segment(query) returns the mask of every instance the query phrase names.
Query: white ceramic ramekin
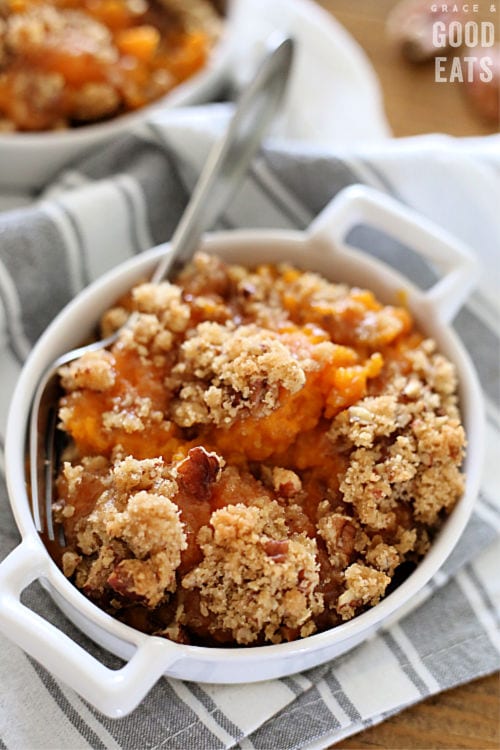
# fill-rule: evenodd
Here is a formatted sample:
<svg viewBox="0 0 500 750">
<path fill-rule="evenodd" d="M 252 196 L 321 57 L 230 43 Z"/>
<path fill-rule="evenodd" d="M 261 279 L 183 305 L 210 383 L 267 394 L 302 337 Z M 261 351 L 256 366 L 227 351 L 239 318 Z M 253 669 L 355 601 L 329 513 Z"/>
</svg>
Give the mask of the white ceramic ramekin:
<svg viewBox="0 0 500 750">
<path fill-rule="evenodd" d="M 435 574 L 457 542 L 469 518 L 478 491 L 483 453 L 483 416 L 482 395 L 472 363 L 449 324 L 474 284 L 477 269 L 467 249 L 440 229 L 389 198 L 367 188 L 351 187 L 339 194 L 305 232 L 275 231 L 234 231 L 207 236 L 202 248 L 229 261 L 247 264 L 286 261 L 319 272 L 333 280 L 370 288 L 386 303 L 396 302 L 403 292 L 420 328 L 436 339 L 440 350 L 455 363 L 459 375 L 461 411 L 468 438 L 466 490 L 427 554 L 407 580 L 375 607 L 338 627 L 295 642 L 259 647 L 223 649 L 181 645 L 139 632 L 115 620 L 86 599 L 64 576 L 49 556 L 34 527 L 26 487 L 24 447 L 31 395 L 43 369 L 58 355 L 79 343 L 109 304 L 138 280 L 151 273 L 165 245 L 133 258 L 91 285 L 63 310 L 40 339 L 24 367 L 12 401 L 8 423 L 6 453 L 7 480 L 12 507 L 23 540 L 0 566 L 0 630 L 48 669 L 105 714 L 116 717 L 133 710 L 161 675 L 214 683 L 232 683 L 258 681 L 301 671 L 342 654 L 415 605 L 425 583 Z M 349 230 L 361 223 L 382 230 L 431 260 L 442 272 L 442 279 L 426 292 L 418 289 L 397 271 L 345 244 Z M 59 607 L 81 630 L 105 648 L 128 661 L 118 672 L 108 669 L 60 631 L 20 602 L 21 591 L 33 580 L 40 578 Z"/>
</svg>

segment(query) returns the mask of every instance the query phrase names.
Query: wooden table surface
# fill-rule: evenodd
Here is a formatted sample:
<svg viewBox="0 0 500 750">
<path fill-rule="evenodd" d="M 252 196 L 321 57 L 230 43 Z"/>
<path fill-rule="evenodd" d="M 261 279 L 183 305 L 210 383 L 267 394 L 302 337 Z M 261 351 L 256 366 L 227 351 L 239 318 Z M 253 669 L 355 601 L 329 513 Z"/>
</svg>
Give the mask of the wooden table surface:
<svg viewBox="0 0 500 750">
<path fill-rule="evenodd" d="M 402 57 L 398 48 L 388 40 L 385 30 L 386 19 L 389 12 L 396 4 L 396 0 L 317 0 L 319 4 L 332 14 L 345 27 L 364 49 L 372 63 L 381 83 L 387 117 L 395 136 L 408 136 L 432 132 L 442 132 L 457 136 L 477 136 L 498 132 L 500 123 L 484 123 L 471 106 L 464 92 L 465 84 L 457 82 L 435 82 L 435 65 L 433 60 L 419 65 L 408 62 Z M 492 4 L 483 0 L 474 0 L 479 12 L 465 16 L 468 20 L 493 22 L 497 28 L 496 40 L 500 43 L 500 3 Z M 448 79 L 454 53 L 441 52 L 449 58 L 444 67 Z M 461 4 L 472 8 L 473 2 Z M 469 53 L 474 55 L 474 50 L 470 48 Z M 496 12 L 491 12 L 491 7 L 496 8 Z"/>
<path fill-rule="evenodd" d="M 395 0 L 317 0 L 320 5 L 333 14 L 360 44 L 368 55 L 380 79 L 388 121 L 395 136 L 408 136 L 432 132 L 442 132 L 457 136 L 478 136 L 498 132 L 500 123 L 484 123 L 473 109 L 464 94 L 463 83 L 435 83 L 434 62 L 417 66 L 404 60 L 397 49 L 389 42 L 385 33 L 385 21 L 388 13 L 395 4 Z M 467 748 L 483 750 L 500 748 L 500 678 L 497 674 L 480 679 L 427 700 L 387 720 L 381 724 L 335 745 L 335 750 L 382 748 L 386 750 L 405 750 L 420 748 L 425 750 Z M 497 2 L 497 15 L 490 15 L 490 3 L 479 2 L 479 13 L 474 15 L 474 19 L 494 20 L 498 27 L 500 6 Z"/>
</svg>

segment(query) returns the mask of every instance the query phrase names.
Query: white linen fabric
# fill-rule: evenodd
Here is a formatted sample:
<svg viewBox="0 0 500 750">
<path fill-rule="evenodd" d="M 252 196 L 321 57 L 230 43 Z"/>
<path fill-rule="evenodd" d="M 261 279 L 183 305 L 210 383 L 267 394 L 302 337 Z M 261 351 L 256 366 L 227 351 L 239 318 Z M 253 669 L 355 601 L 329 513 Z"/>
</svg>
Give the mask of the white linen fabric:
<svg viewBox="0 0 500 750">
<path fill-rule="evenodd" d="M 4 638 L 0 638 L 0 750 L 45 750 L 90 748 L 209 750 L 221 748 L 280 750 L 323 748 L 433 694 L 494 671 L 500 667 L 500 507 L 498 449 L 500 427 L 498 278 L 500 265 L 500 140 L 494 137 L 470 144 L 445 138 L 386 141 L 364 150 L 359 145 L 343 152 L 269 141 L 253 164 L 246 181 L 220 221 L 220 227 L 305 227 L 340 189 L 355 182 L 371 185 L 415 208 L 467 242 L 480 259 L 483 272 L 478 290 L 457 317 L 454 325 L 476 364 L 487 402 L 487 458 L 482 487 L 471 521 L 453 554 L 423 592 L 419 606 L 361 646 L 335 660 L 302 674 L 264 683 L 221 686 L 188 683 L 162 678 L 135 712 L 118 721 L 105 718 Z M 126 136 L 66 171 L 35 203 L 0 213 L 0 437 L 3 450 L 6 418 L 10 397 L 28 350 L 59 309 L 93 279 L 122 260 L 170 238 L 211 142 L 226 122 L 230 105 L 208 105 L 159 115 L 150 127 Z M 411 251 L 385 236 L 361 226 L 352 231 L 351 242 L 391 264 L 417 283 L 426 282 L 432 272 Z M 121 664 L 68 623 L 39 584 L 31 584 L 22 600 L 64 631 L 110 667 Z M 19 541 L 2 478 L 0 492 L 0 558 L 4 557 Z"/>
</svg>

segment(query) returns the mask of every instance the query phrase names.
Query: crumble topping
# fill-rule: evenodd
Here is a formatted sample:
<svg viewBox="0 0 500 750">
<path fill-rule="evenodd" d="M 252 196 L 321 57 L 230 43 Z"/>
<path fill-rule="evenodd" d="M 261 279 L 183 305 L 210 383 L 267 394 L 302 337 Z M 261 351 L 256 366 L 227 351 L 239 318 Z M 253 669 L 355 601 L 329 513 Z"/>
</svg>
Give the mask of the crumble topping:
<svg viewBox="0 0 500 750">
<path fill-rule="evenodd" d="M 82 557 L 76 553 L 72 551 L 67 551 L 63 553 L 62 560 L 62 567 L 64 575 L 69 578 L 74 574 L 78 566 L 82 561 Z"/>
<path fill-rule="evenodd" d="M 379 542 L 370 548 L 366 554 L 366 561 L 375 568 L 384 572 L 391 577 L 400 561 L 400 555 L 397 548 L 393 545 L 389 545 L 383 542 Z"/>
<path fill-rule="evenodd" d="M 355 547 L 356 538 L 358 537 L 360 528 L 358 523 L 353 517 L 337 513 L 327 513 L 320 518 L 317 524 L 318 533 L 322 537 L 326 544 L 331 564 L 336 568 L 343 569 L 348 563 Z"/>
<path fill-rule="evenodd" d="M 93 510 L 75 524 L 74 533 L 78 552 L 65 552 L 62 568 L 73 573 L 84 555 L 93 557 L 86 567 L 84 580 L 80 579 L 81 586 L 89 593 L 99 593 L 106 585 L 120 594 L 142 599 L 148 606 L 155 606 L 164 598 L 166 592 L 175 590 L 176 584 L 175 572 L 180 563 L 182 551 L 186 548 L 186 536 L 177 505 L 172 500 L 177 491 L 177 484 L 161 459 L 150 459 L 139 461 L 131 457 L 112 463 L 101 478 L 100 494 L 96 497 Z M 66 461 L 63 470 L 68 502 L 73 498 L 78 503 L 78 494 L 89 468 L 87 463 L 74 467 Z M 64 518 L 66 505 L 60 511 Z"/>
<path fill-rule="evenodd" d="M 112 116 L 119 109 L 120 103 L 120 97 L 118 92 L 108 83 L 91 82 L 85 84 L 77 91 L 73 97 L 73 110 L 72 115 L 75 120 L 80 121 L 97 120 Z"/>
<path fill-rule="evenodd" d="M 108 350 L 100 350 L 95 352 L 88 352 L 78 359 L 65 366 L 61 367 L 59 371 L 63 388 L 69 391 L 85 388 L 96 391 L 105 391 L 111 388 L 115 384 L 116 376 L 114 368 L 114 357 Z"/>
<path fill-rule="evenodd" d="M 385 386 L 386 395 L 369 396 L 342 412 L 333 420 L 329 436 L 334 443 L 349 451 L 349 465 L 340 487 L 344 501 L 354 505 L 361 521 L 376 529 L 391 527 L 396 521 L 395 509 L 402 503 L 412 503 L 415 520 L 433 525 L 437 520 L 440 512 L 449 508 L 463 491 L 464 477 L 460 470 L 465 444 L 465 433 L 457 417 L 456 394 L 456 379 L 452 365 L 439 354 L 435 354 L 435 343 L 425 340 L 407 355 L 414 371 L 407 378 L 396 372 Z"/>
<path fill-rule="evenodd" d="M 338 600 L 337 608 L 343 620 L 347 620 L 353 617 L 357 608 L 363 605 L 369 604 L 373 606 L 379 602 L 384 593 L 386 588 L 391 579 L 384 573 L 366 565 L 355 563 L 347 568 L 344 575 L 346 585 L 346 589 L 341 595 Z"/>
<path fill-rule="evenodd" d="M 103 338 L 107 338 L 120 329 L 129 320 L 129 314 L 127 310 L 122 307 L 113 307 L 104 313 L 101 320 L 101 331 Z"/>
<path fill-rule="evenodd" d="M 296 639 L 339 624 L 378 603 L 390 585 L 426 554 L 437 532 L 464 490 L 464 476 L 461 470 L 466 440 L 460 420 L 455 369 L 431 341 L 416 331 L 408 311 L 380 303 L 371 292 L 332 283 L 311 272 L 266 264 L 250 270 L 199 253 L 174 283 L 140 283 L 102 317 L 103 332 L 120 331 L 111 349 L 91 353 L 61 368 L 60 421 L 71 440 L 57 484 L 56 522 L 63 525 L 67 544 L 59 561 L 65 575 L 106 611 L 139 629 L 184 643 L 207 645 L 259 645 Z"/>
<path fill-rule="evenodd" d="M 200 593 L 200 608 L 202 616 L 212 616 L 214 628 L 230 631 L 238 644 L 251 644 L 263 633 L 266 640 L 273 642 L 281 641 L 280 629 L 284 627 L 300 630 L 305 626 L 308 634 L 314 630 L 309 627 L 311 617 L 322 609 L 322 598 L 315 591 L 319 581 L 319 568 L 316 558 L 316 542 L 302 534 L 288 535 L 284 513 L 276 502 L 272 501 L 261 507 L 248 507 L 241 504 L 231 505 L 212 513 L 209 526 L 201 528 L 198 541 L 204 554 L 203 562 L 182 579 L 184 589 L 198 589 Z"/>
<path fill-rule="evenodd" d="M 46 51 L 46 47 L 59 47 L 70 43 L 71 37 L 76 37 L 75 41 L 82 47 L 85 52 L 103 60 L 112 60 L 116 58 L 116 52 L 113 48 L 111 35 L 107 27 L 78 10 L 61 10 L 53 6 L 41 4 L 27 9 L 24 13 L 13 13 L 8 17 L 5 35 L 5 43 L 8 51 L 14 54 L 28 56 Z"/>
<path fill-rule="evenodd" d="M 274 332 L 260 330 L 254 325 L 243 326 L 223 325 L 207 322 L 199 324 L 181 346 L 179 359 L 168 381 L 168 388 L 177 395 L 172 407 L 173 420 L 182 427 L 189 427 L 195 424 L 213 423 L 217 425 L 229 424 L 243 411 L 263 415 L 273 410 L 279 402 L 281 388 L 295 394 L 305 383 L 305 370 L 310 363 L 298 361 Z"/>
<path fill-rule="evenodd" d="M 156 315 L 164 327 L 175 333 L 186 331 L 190 318 L 190 308 L 182 299 L 182 293 L 180 288 L 168 282 L 162 282 L 156 285 L 149 283 L 142 284 L 134 289 L 132 295 L 133 299 L 137 305 L 137 309 L 142 313 L 148 313 Z"/>
<path fill-rule="evenodd" d="M 148 397 L 135 397 L 128 396 L 113 398 L 113 409 L 102 413 L 102 422 L 105 430 L 122 429 L 127 433 L 142 432 L 147 429 L 147 421 L 159 423 L 163 422 L 163 412 L 152 409 L 152 400 Z"/>
</svg>

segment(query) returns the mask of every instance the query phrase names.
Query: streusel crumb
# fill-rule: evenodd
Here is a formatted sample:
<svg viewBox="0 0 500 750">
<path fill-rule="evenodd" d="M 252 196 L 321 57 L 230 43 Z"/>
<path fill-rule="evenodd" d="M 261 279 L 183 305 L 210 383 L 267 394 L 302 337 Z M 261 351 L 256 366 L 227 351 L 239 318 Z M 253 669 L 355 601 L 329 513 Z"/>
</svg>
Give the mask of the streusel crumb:
<svg viewBox="0 0 500 750">
<path fill-rule="evenodd" d="M 424 341 L 407 355 L 414 369 L 407 378 L 396 372 L 385 385 L 387 395 L 369 396 L 342 412 L 333 421 L 328 437 L 343 451 L 349 451 L 349 464 L 339 488 L 345 502 L 353 504 L 361 521 L 376 529 L 390 529 L 397 521 L 396 510 L 402 503 L 412 505 L 415 521 L 434 524 L 443 510 L 447 510 L 463 491 L 464 477 L 460 470 L 463 458 L 465 439 L 464 430 L 456 416 L 455 374 L 452 365 L 440 355 L 434 353 L 434 343 Z"/>
<path fill-rule="evenodd" d="M 385 573 L 378 571 L 372 567 L 358 563 L 354 563 L 347 568 L 344 575 L 346 586 L 345 590 L 338 599 L 337 609 L 343 620 L 351 619 L 355 612 L 360 606 L 369 604 L 373 606 L 378 603 L 385 592 L 390 579 Z"/>
<path fill-rule="evenodd" d="M 160 458 L 140 461 L 128 457 L 109 466 L 105 474 L 101 475 L 93 509 L 87 516 L 77 521 L 73 528 L 77 549 L 84 555 L 98 554 L 88 568 L 82 586 L 88 593 L 99 594 L 106 585 L 119 594 L 140 598 L 149 606 L 156 606 L 176 585 L 175 572 L 180 563 L 181 553 L 186 547 L 186 536 L 177 505 L 172 500 L 177 491 L 177 484 Z M 67 504 L 72 497 L 78 505 L 79 494 L 85 485 L 86 466 L 82 465 L 76 468 L 66 462 L 62 480 L 66 482 Z M 73 573 L 82 557 L 66 552 L 63 562 L 65 569 Z M 63 517 L 66 505 L 59 511 Z"/>
<path fill-rule="evenodd" d="M 173 370 L 167 384 L 170 390 L 177 395 L 172 407 L 173 420 L 181 427 L 190 427 L 195 424 L 213 423 L 218 426 L 231 423 L 242 412 L 262 416 L 272 411 L 278 404 L 282 388 L 293 394 L 302 388 L 306 378 L 305 371 L 310 368 L 310 362 L 298 360 L 275 332 L 259 330 L 255 325 L 244 326 L 222 325 L 203 321 L 180 346 L 179 359 Z"/>
<path fill-rule="evenodd" d="M 285 515 L 276 502 L 269 502 L 263 507 L 248 507 L 241 504 L 231 505 L 214 512 L 210 519 L 210 525 L 202 528 L 198 540 L 205 559 L 182 580 L 182 588 L 199 590 L 200 596 L 200 609 L 202 616 L 211 617 L 214 629 L 230 632 L 237 643 L 248 644 L 257 640 L 261 634 L 270 642 L 280 642 L 283 638 L 280 632 L 282 628 L 300 629 L 323 608 L 321 595 L 315 592 L 319 582 L 319 568 L 316 557 L 316 542 L 302 534 L 289 535 L 285 523 Z"/>
<path fill-rule="evenodd" d="M 105 350 L 99 350 L 99 351 L 87 353 L 78 359 L 65 366 L 61 367 L 59 372 L 62 386 L 68 391 L 72 391 L 85 388 L 96 391 L 104 391 L 110 389 L 115 383 L 114 357 L 111 353 Z"/>
</svg>

